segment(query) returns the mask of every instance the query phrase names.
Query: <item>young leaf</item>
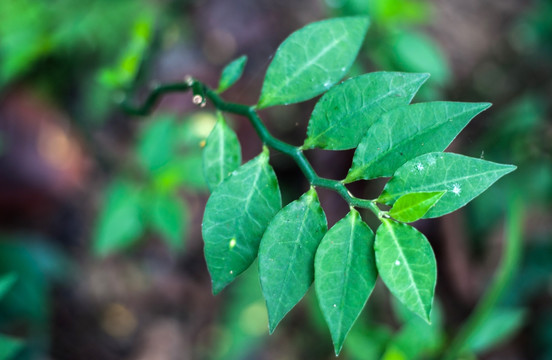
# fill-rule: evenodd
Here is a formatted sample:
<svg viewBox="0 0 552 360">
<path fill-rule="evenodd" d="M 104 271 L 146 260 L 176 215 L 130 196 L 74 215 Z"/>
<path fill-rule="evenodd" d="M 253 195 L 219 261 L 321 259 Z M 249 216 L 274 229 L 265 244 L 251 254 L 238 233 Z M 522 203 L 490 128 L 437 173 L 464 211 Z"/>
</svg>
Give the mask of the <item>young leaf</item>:
<svg viewBox="0 0 552 360">
<path fill-rule="evenodd" d="M 393 295 L 397 297 L 404 305 L 429 323 L 436 282 L 436 261 L 431 246 L 424 235 L 411 226 L 387 219 L 382 219 L 382 224 L 377 230 L 374 248 L 377 268 L 382 279 Z"/>
<path fill-rule="evenodd" d="M 413 222 L 419 219 L 425 215 L 431 207 L 435 205 L 447 191 L 438 191 L 436 192 L 423 192 L 406 194 L 400 197 L 395 203 L 389 213 L 390 216 L 399 221 L 406 222 Z"/>
<path fill-rule="evenodd" d="M 396 169 L 409 160 L 426 153 L 445 150 L 452 141 L 471 119 L 491 105 L 487 103 L 430 102 L 415 104 L 398 108 L 382 115 L 366 133 L 355 152 L 353 164 L 345 181 L 350 182 L 362 179 L 371 179 L 386 176 L 392 176 Z"/>
<path fill-rule="evenodd" d="M 394 72 L 375 72 L 352 78 L 332 88 L 317 102 L 310 118 L 304 148 L 320 148 L 332 150 L 341 150 L 353 148 L 357 146 L 366 132 L 381 115 L 397 107 L 407 105 L 414 96 L 420 87 L 428 78 L 429 74 L 414 74 Z"/>
<path fill-rule="evenodd" d="M 340 352 L 345 338 L 362 310 L 375 285 L 377 274 L 373 252 L 373 232 L 362 220 L 358 212 L 352 209 L 347 216 L 334 225 L 327 233 L 322 240 L 315 256 L 315 285 L 317 297 L 322 311 L 330 330 L 336 355 Z"/>
<path fill-rule="evenodd" d="M 97 255 L 104 256 L 128 248 L 138 240 L 144 230 L 144 226 L 142 216 L 142 201 L 140 192 L 133 184 L 119 180 L 111 184 L 106 193 L 106 200 L 102 210 L 99 216 L 99 220 L 96 226 L 96 232 L 93 245 L 94 251 Z"/>
<path fill-rule="evenodd" d="M 188 212 L 184 202 L 176 194 L 164 193 L 156 193 L 147 201 L 150 208 L 150 220 L 153 228 L 160 233 L 170 249 L 174 251 L 182 251 L 185 243 L 184 240 L 189 219 Z"/>
<path fill-rule="evenodd" d="M 485 190 L 500 178 L 516 169 L 514 165 L 505 165 L 451 153 L 429 153 L 411 160 L 400 167 L 385 187 L 377 201 L 390 205 L 402 196 L 408 193 L 421 192 L 446 191 L 443 197 L 422 217 L 427 218 L 438 217 L 456 210 L 466 204 Z"/>
<path fill-rule="evenodd" d="M 311 188 L 308 192 L 279 211 L 270 223 L 262 238 L 259 250 L 259 270 L 261 285 L 268 309 L 270 334 L 281 320 L 300 300 L 308 290 L 314 278 L 314 258 L 316 250 L 327 229 L 326 219 L 315 190 Z"/>
<path fill-rule="evenodd" d="M 207 139 L 203 152 L 203 168 L 206 181 L 211 192 L 217 186 L 236 169 L 240 166 L 241 160 L 241 151 L 239 142 L 237 137 L 233 130 L 227 125 L 222 115 L 219 112 L 217 115 L 218 119 L 216 124 Z"/>
<path fill-rule="evenodd" d="M 218 293 L 241 273 L 248 268 L 257 256 L 260 240 L 268 224 L 281 206 L 281 198 L 277 180 L 273 170 L 268 162 L 268 149 L 258 156 L 239 168 L 225 181 L 215 188 L 206 205 L 202 227 L 202 232 L 205 245 L 204 251 L 208 269 L 211 275 L 213 290 L 214 294 Z"/>
<path fill-rule="evenodd" d="M 336 18 L 310 24 L 290 35 L 280 46 L 267 70 L 258 104 L 258 108 L 294 103 L 310 99 L 324 92 L 345 76 L 356 57 L 364 38 L 369 22 L 367 18 L 359 17 L 350 17 L 348 18 Z"/>
<path fill-rule="evenodd" d="M 225 67 L 222 72 L 217 91 L 217 93 L 222 93 L 230 87 L 239 80 L 243 73 L 243 71 L 247 61 L 247 56 L 244 55 L 234 60 Z"/>
</svg>

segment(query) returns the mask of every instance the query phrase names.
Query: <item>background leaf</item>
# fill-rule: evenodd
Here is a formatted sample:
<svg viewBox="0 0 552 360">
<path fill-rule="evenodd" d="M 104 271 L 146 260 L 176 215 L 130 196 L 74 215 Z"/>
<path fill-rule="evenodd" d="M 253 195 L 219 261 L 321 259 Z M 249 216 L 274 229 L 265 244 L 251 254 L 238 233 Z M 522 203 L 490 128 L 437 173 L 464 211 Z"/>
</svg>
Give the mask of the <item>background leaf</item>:
<svg viewBox="0 0 552 360">
<path fill-rule="evenodd" d="M 364 38 L 369 22 L 367 18 L 359 17 L 350 17 L 348 18 L 338 18 L 312 23 L 293 33 L 280 45 L 267 71 L 258 104 L 258 108 L 294 103 L 310 99 L 322 93 L 344 77 L 357 55 Z"/>
<path fill-rule="evenodd" d="M 230 87 L 239 80 L 243 73 L 243 71 L 247 61 L 247 56 L 244 55 L 234 60 L 225 67 L 222 72 L 217 91 L 219 93 L 223 92 Z"/>
<path fill-rule="evenodd" d="M 424 216 L 431 207 L 434 206 L 445 193 L 445 191 L 440 191 L 436 192 L 428 192 L 412 193 L 401 196 L 395 203 L 389 213 L 390 216 L 399 221 L 406 222 L 412 222 L 417 220 Z"/>
<path fill-rule="evenodd" d="M 315 285 L 317 297 L 323 314 L 330 329 L 336 354 L 339 354 L 345 339 L 364 306 L 375 285 L 377 274 L 373 252 L 373 232 L 362 220 L 358 212 L 352 209 L 347 216 L 334 225 L 323 238 L 317 251 L 315 259 Z"/>
<path fill-rule="evenodd" d="M 325 215 L 321 207 L 315 190 L 311 188 L 308 192 L 279 211 L 270 223 L 262 238 L 259 250 L 259 270 L 261 285 L 268 309 L 269 319 L 269 327 L 271 334 L 281 320 L 300 300 L 307 291 L 314 279 L 314 257 L 320 241 L 328 229 Z"/>
<path fill-rule="evenodd" d="M 428 322 L 430 321 L 430 315 L 433 301 L 437 275 L 436 262 L 431 246 L 424 235 L 411 226 L 387 219 L 382 219 L 382 224 L 377 230 L 374 248 L 377 268 L 382 279 L 391 292 L 409 309 Z"/>
<path fill-rule="evenodd" d="M 182 251 L 185 244 L 185 236 L 188 228 L 189 216 L 187 208 L 184 201 L 179 198 L 178 194 L 156 192 L 148 199 L 148 203 L 150 214 L 150 219 L 153 229 L 159 232 L 171 250 L 176 251 Z"/>
<path fill-rule="evenodd" d="M 9 360 L 15 357 L 19 351 L 21 351 L 23 347 L 23 343 L 21 340 L 11 337 L 3 335 L 0 335 L 0 359 L 5 360 Z"/>
<path fill-rule="evenodd" d="M 452 141 L 469 122 L 472 118 L 490 106 L 488 103 L 431 102 L 430 102 L 400 107 L 384 114 L 370 127 L 360 143 L 353 159 L 353 165 L 345 181 L 349 182 L 361 179 L 371 179 L 384 176 L 391 176 L 403 164 L 407 161 L 425 153 L 445 150 Z"/>
<path fill-rule="evenodd" d="M 445 332 L 443 328 L 442 311 L 437 301 L 434 302 L 431 313 L 431 325 L 413 313 L 397 300 L 393 299 L 392 304 L 396 314 L 398 314 L 399 320 L 402 324 L 399 331 L 395 333 L 393 337 L 387 346 L 387 350 L 383 358 L 392 359 L 391 352 L 400 351 L 406 360 L 415 359 L 438 358 L 437 354 L 444 344 L 445 340 Z"/>
<path fill-rule="evenodd" d="M 470 350 L 478 353 L 491 349 L 501 342 L 505 342 L 508 338 L 512 337 L 524 324 L 527 319 L 527 310 L 518 308 L 499 308 L 491 312 L 488 317 L 477 330 L 473 333 L 468 342 L 467 345 Z"/>
<path fill-rule="evenodd" d="M 17 280 L 18 278 L 17 274 L 15 273 L 7 273 L 9 274 L 5 274 L 0 277 L 0 300 L 3 298 L 6 293 L 8 293 Z"/>
<path fill-rule="evenodd" d="M 413 74 L 394 72 L 375 72 L 352 78 L 330 89 L 317 103 L 310 118 L 304 148 L 319 148 L 335 150 L 351 149 L 357 146 L 367 131 L 382 114 L 399 106 L 408 105 L 420 87 L 428 79 L 428 74 Z"/>
<path fill-rule="evenodd" d="M 241 165 L 241 148 L 237 137 L 233 130 L 226 124 L 222 114 L 218 113 L 218 119 L 216 124 L 206 141 L 203 151 L 203 169 L 206 181 L 211 192 L 217 186 L 236 169 Z"/>
<path fill-rule="evenodd" d="M 169 162 L 173 154 L 176 137 L 175 136 L 176 132 L 175 119 L 171 116 L 163 116 L 154 118 L 143 128 L 138 142 L 137 153 L 139 161 L 145 169 L 152 173 L 158 170 Z"/>
<path fill-rule="evenodd" d="M 141 205 L 141 197 L 137 188 L 132 184 L 122 180 L 116 180 L 111 184 L 107 190 L 105 202 L 100 213 L 93 245 L 94 252 L 100 256 L 104 256 L 127 248 L 134 244 L 142 234 L 144 229 Z"/>
<path fill-rule="evenodd" d="M 466 204 L 485 190 L 501 177 L 516 169 L 514 165 L 505 165 L 451 153 L 430 153 L 418 157 L 406 163 L 397 170 L 395 174 L 386 185 L 378 201 L 390 205 L 394 203 L 397 199 L 405 194 L 415 192 L 447 191 L 435 206 L 427 212 L 424 218 L 438 217 L 456 210 Z"/>
<path fill-rule="evenodd" d="M 211 276 L 214 294 L 219 292 L 238 275 L 248 268 L 257 256 L 260 240 L 268 224 L 281 206 L 281 198 L 277 180 L 274 172 L 268 162 L 268 149 L 236 170 L 227 181 L 220 184 L 213 192 L 206 205 L 202 227 L 202 232 L 205 245 L 204 251 L 207 264 Z"/>
</svg>

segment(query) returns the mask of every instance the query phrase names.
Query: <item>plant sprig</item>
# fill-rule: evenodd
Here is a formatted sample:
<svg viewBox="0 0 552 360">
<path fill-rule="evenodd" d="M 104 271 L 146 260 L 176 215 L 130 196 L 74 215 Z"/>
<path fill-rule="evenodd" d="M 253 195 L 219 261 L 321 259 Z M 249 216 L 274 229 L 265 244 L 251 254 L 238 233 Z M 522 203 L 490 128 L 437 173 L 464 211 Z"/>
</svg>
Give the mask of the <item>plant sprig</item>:
<svg viewBox="0 0 552 360">
<path fill-rule="evenodd" d="M 331 19 L 311 24 L 291 34 L 279 47 L 267 71 L 258 103 L 252 106 L 224 101 L 219 95 L 238 80 L 246 63 L 245 56 L 237 59 L 224 69 L 218 89 L 214 90 L 192 77 L 187 77 L 183 82 L 161 85 L 152 90 L 140 106 L 132 106 L 128 98 L 121 104 L 128 114 L 148 115 L 164 94 L 175 92 L 192 92 L 194 104 L 204 107 L 209 100 L 217 110 L 246 117 L 264 144 L 262 153 L 242 166 L 240 148 L 236 136 L 221 116 L 206 143 L 204 154 L 204 171 L 212 192 L 206 206 L 202 227 L 206 260 L 216 295 L 251 265 L 258 255 L 261 284 L 267 305 L 271 332 L 302 297 L 314 281 L 318 300 L 331 333 L 336 354 L 340 352 L 346 337 L 368 299 L 379 275 L 392 294 L 410 310 L 426 321 L 430 321 L 437 276 L 437 266 L 431 245 L 425 236 L 407 223 L 423 218 L 439 217 L 462 207 L 516 167 L 443 152 L 470 120 L 491 105 L 486 103 L 433 102 L 409 104 L 429 75 L 377 71 L 340 82 L 347 73 L 357 55 L 369 23 L 365 17 Z M 305 101 L 322 94 L 311 115 L 304 145 L 297 147 L 275 138 L 261 121 L 257 109 Z M 282 208 L 278 181 L 269 161 L 268 147 L 291 156 L 310 184 L 310 189 L 301 197 Z M 319 177 L 304 154 L 304 150 L 314 148 L 331 150 L 356 149 L 351 168 L 346 178 L 340 181 Z M 320 187 L 336 191 L 351 207 L 349 214 L 329 229 L 315 189 Z M 360 180 L 369 180 L 384 176 L 392 176 L 377 200 L 354 197 L 344 184 Z M 382 224 L 373 232 L 354 208 L 366 208 L 376 215 Z M 379 209 L 378 203 L 392 206 L 389 212 Z"/>
</svg>

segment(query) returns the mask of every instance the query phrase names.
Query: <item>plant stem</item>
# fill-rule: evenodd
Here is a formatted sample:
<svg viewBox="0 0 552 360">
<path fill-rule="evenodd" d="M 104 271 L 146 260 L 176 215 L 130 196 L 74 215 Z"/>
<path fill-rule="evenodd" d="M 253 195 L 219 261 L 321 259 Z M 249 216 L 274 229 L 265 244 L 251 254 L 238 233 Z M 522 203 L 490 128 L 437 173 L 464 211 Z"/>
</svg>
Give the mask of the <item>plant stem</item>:
<svg viewBox="0 0 552 360">
<path fill-rule="evenodd" d="M 509 205 L 506 228 L 506 235 L 502 261 L 499 268 L 496 273 L 494 281 L 477 306 L 451 343 L 444 355 L 442 359 L 447 360 L 457 359 L 461 354 L 474 334 L 487 319 L 509 283 L 517 267 L 520 258 L 522 246 L 523 214 L 523 208 L 519 195 L 515 199 L 510 201 Z"/>
<path fill-rule="evenodd" d="M 157 103 L 164 94 L 174 92 L 186 92 L 191 90 L 203 107 L 205 99 L 209 99 L 218 110 L 247 117 L 264 144 L 291 157 L 296 163 L 312 186 L 331 189 L 340 194 L 347 203 L 351 206 L 365 208 L 373 212 L 379 218 L 383 216 L 384 212 L 379 209 L 374 200 L 363 199 L 355 197 L 349 192 L 343 182 L 325 178 L 319 177 L 305 156 L 301 148 L 293 146 L 278 139 L 272 136 L 261 120 L 256 111 L 255 106 L 250 106 L 224 101 L 216 92 L 209 88 L 204 84 L 194 79 L 188 78 L 185 82 L 168 84 L 159 86 L 152 90 L 140 107 L 135 107 L 129 104 L 126 98 L 121 104 L 124 111 L 132 115 L 144 116 L 152 112 Z"/>
</svg>

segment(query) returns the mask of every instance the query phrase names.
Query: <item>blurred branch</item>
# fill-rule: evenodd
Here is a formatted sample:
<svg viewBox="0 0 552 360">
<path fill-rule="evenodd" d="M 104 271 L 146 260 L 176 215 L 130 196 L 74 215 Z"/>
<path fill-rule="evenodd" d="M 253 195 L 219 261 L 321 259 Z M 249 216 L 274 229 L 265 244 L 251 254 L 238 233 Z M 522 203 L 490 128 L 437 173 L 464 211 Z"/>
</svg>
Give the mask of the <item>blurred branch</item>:
<svg viewBox="0 0 552 360">
<path fill-rule="evenodd" d="M 500 298 L 503 294 L 518 266 L 521 254 L 524 217 L 523 205 L 519 195 L 514 195 L 510 201 L 507 218 L 506 231 L 506 241 L 503 252 L 503 258 L 495 277 L 494 281 L 477 306 L 451 343 L 447 350 L 442 358 L 445 360 L 450 360 L 457 359 L 479 327 L 485 322 Z"/>
</svg>

